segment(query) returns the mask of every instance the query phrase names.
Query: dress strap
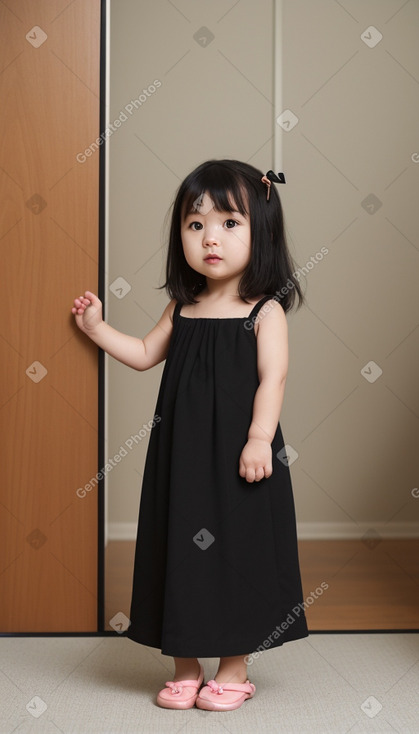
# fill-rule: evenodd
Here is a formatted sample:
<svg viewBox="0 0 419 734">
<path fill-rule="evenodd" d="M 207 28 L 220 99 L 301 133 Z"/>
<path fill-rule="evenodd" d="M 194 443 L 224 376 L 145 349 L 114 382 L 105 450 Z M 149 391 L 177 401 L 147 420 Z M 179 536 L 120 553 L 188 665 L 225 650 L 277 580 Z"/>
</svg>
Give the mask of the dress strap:
<svg viewBox="0 0 419 734">
<path fill-rule="evenodd" d="M 271 295 L 266 295 L 256 303 L 248 317 L 249 320 L 256 316 L 256 315 L 263 304 L 273 298 L 275 297 Z M 177 319 L 183 304 L 179 302 L 177 302 L 173 312 L 173 324 Z"/>
<path fill-rule="evenodd" d="M 275 297 L 271 295 L 266 295 L 256 303 L 254 307 L 248 317 L 249 320 L 256 316 L 259 310 L 264 303 L 270 300 Z"/>
</svg>

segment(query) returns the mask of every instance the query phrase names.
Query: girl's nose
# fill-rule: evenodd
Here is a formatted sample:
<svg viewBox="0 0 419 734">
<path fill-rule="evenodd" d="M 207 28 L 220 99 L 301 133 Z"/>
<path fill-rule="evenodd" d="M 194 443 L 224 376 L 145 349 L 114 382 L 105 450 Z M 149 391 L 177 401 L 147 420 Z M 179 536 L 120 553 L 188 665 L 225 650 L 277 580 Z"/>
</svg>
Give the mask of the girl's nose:
<svg viewBox="0 0 419 734">
<path fill-rule="evenodd" d="M 220 230 L 219 226 L 214 226 L 210 228 L 206 228 L 203 238 L 203 242 L 204 246 L 209 245 L 218 245 L 220 241 Z"/>
</svg>

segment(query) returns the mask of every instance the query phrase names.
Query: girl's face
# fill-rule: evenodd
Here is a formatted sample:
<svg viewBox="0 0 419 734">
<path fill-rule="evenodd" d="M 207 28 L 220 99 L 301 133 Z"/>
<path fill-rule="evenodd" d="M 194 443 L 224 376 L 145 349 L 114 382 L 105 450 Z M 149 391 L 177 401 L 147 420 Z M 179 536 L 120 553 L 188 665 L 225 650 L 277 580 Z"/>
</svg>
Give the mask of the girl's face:
<svg viewBox="0 0 419 734">
<path fill-rule="evenodd" d="M 195 209 L 184 216 L 181 226 L 181 236 L 185 258 L 189 265 L 197 272 L 215 280 L 220 280 L 239 275 L 244 271 L 250 261 L 251 247 L 251 231 L 249 217 L 234 210 L 223 212 L 216 211 L 210 196 L 206 193 L 195 202 Z"/>
</svg>

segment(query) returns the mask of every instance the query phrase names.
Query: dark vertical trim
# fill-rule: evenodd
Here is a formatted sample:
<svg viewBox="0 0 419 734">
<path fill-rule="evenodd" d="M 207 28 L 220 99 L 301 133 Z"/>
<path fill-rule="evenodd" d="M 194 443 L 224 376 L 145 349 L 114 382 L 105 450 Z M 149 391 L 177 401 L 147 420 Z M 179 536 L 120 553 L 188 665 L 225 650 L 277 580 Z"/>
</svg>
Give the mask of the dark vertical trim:
<svg viewBox="0 0 419 734">
<path fill-rule="evenodd" d="M 103 305 L 103 317 L 105 318 L 105 217 L 106 191 L 106 145 L 100 145 L 99 150 L 99 222 L 98 265 L 98 296 Z M 104 632 L 105 582 L 105 565 L 104 561 L 105 549 L 104 545 L 105 531 L 105 516 L 104 477 L 98 482 L 98 552 L 97 575 L 97 632 Z M 105 466 L 105 375 L 105 352 L 99 348 L 98 353 L 98 472 Z M 106 0 L 101 0 L 100 45 L 100 135 L 105 132 L 106 120 L 106 37 Z"/>
</svg>

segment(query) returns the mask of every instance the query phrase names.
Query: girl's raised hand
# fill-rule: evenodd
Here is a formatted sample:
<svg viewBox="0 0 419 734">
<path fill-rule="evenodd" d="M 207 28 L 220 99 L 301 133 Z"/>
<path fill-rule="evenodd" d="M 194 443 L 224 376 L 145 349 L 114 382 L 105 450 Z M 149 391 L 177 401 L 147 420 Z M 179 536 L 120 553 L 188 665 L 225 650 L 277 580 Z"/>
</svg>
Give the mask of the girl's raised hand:
<svg viewBox="0 0 419 734">
<path fill-rule="evenodd" d="M 85 291 L 85 295 L 74 299 L 74 305 L 71 310 L 75 316 L 76 324 L 82 331 L 87 332 L 91 331 L 97 327 L 103 320 L 102 313 L 102 303 L 96 295 L 89 291 Z"/>
</svg>

